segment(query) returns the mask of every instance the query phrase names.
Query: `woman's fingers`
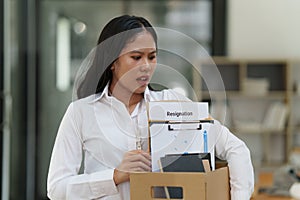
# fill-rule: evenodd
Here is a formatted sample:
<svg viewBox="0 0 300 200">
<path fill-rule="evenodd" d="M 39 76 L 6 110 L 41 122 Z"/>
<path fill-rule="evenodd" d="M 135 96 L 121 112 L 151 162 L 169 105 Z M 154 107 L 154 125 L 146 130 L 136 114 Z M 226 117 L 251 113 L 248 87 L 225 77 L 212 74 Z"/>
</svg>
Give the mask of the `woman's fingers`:
<svg viewBox="0 0 300 200">
<path fill-rule="evenodd" d="M 135 150 L 125 153 L 125 154 L 121 163 L 114 171 L 114 177 L 113 177 L 116 184 L 121 184 L 119 183 L 125 182 L 129 180 L 129 173 L 132 172 L 138 172 L 151 171 L 151 157 L 148 153 L 141 150 Z"/>
<path fill-rule="evenodd" d="M 150 167 L 151 165 L 151 158 L 149 154 L 145 153 L 136 153 L 138 154 L 133 154 L 127 159 L 131 162 L 135 162 L 139 163 L 141 162 L 146 165 Z"/>
<path fill-rule="evenodd" d="M 128 171 L 126 172 L 143 171 L 150 171 L 151 169 L 151 156 L 146 152 L 139 150 L 134 150 L 126 153 L 122 162 L 120 166 L 119 165 L 119 170 Z"/>
<path fill-rule="evenodd" d="M 136 172 L 136 171 L 140 172 L 145 171 L 151 171 L 151 165 L 148 165 L 143 162 L 139 161 L 135 161 L 137 162 L 132 162 L 130 165 L 131 172 Z"/>
</svg>

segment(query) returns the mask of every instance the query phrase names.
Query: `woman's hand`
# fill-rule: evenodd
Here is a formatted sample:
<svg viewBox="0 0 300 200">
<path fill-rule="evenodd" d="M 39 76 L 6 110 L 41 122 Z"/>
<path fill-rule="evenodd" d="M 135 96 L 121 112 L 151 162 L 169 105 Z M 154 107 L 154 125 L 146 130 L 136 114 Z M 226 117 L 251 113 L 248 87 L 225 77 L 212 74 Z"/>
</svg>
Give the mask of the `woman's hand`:
<svg viewBox="0 0 300 200">
<path fill-rule="evenodd" d="M 125 153 L 125 154 L 123 159 L 121 163 L 114 171 L 114 173 L 113 178 L 116 185 L 117 185 L 123 182 L 129 181 L 129 173 L 132 172 L 138 172 L 151 171 L 151 156 L 147 152 L 140 150 L 135 150 Z"/>
</svg>

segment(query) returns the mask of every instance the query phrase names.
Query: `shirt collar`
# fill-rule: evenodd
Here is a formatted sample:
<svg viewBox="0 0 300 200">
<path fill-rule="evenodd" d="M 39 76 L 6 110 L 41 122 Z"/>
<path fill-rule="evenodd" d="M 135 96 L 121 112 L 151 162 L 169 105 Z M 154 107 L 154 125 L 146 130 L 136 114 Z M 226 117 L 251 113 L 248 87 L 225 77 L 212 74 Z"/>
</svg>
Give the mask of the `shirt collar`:
<svg viewBox="0 0 300 200">
<path fill-rule="evenodd" d="M 144 98 L 145 102 L 149 102 L 150 100 L 150 91 L 148 87 L 145 89 L 144 96 Z"/>
<path fill-rule="evenodd" d="M 93 97 L 91 101 L 90 102 L 90 103 L 94 103 L 101 99 L 101 98 L 105 96 L 106 98 L 109 96 L 108 93 L 109 82 L 105 87 L 103 91 L 103 92 L 98 93 L 93 95 Z"/>
<path fill-rule="evenodd" d="M 106 97 L 106 99 L 109 95 L 108 92 L 109 82 L 105 87 L 102 93 L 100 93 L 94 94 L 92 100 L 91 99 L 90 103 L 94 103 L 101 99 L 101 98 Z M 150 91 L 148 87 L 146 87 L 144 94 L 144 98 L 145 102 L 149 102 L 150 100 Z"/>
</svg>

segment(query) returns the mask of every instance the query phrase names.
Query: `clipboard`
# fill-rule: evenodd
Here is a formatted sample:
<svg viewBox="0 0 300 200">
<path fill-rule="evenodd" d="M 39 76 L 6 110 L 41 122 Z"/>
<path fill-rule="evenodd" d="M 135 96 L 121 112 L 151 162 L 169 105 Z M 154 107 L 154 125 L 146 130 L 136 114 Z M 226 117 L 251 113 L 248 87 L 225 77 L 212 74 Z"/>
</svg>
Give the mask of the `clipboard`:
<svg viewBox="0 0 300 200">
<path fill-rule="evenodd" d="M 162 101 L 160 102 L 149 102 L 147 107 L 149 123 L 149 148 L 152 158 L 152 171 L 156 172 L 160 171 L 158 160 L 168 154 L 175 154 L 210 153 L 211 157 L 211 166 L 214 171 L 214 148 L 213 143 L 206 143 L 208 152 L 204 152 L 204 144 L 203 135 L 205 128 L 208 124 L 213 123 L 213 120 L 207 120 L 208 116 L 208 103 L 198 102 L 166 102 Z M 208 140 L 210 140 L 208 133 Z"/>
</svg>

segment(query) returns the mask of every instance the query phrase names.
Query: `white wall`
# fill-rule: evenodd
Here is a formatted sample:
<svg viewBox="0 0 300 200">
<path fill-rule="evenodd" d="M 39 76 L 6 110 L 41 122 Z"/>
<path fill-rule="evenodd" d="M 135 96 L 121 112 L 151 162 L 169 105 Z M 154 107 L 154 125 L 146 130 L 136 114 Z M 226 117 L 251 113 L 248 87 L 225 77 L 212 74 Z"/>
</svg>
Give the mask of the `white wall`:
<svg viewBox="0 0 300 200">
<path fill-rule="evenodd" d="M 228 0 L 228 56 L 236 58 L 296 58 L 300 58 L 300 0 Z"/>
</svg>

